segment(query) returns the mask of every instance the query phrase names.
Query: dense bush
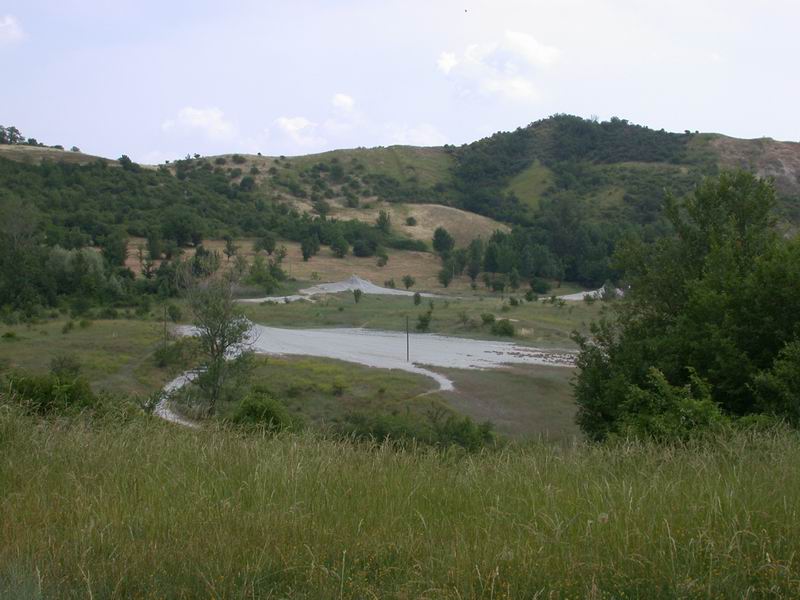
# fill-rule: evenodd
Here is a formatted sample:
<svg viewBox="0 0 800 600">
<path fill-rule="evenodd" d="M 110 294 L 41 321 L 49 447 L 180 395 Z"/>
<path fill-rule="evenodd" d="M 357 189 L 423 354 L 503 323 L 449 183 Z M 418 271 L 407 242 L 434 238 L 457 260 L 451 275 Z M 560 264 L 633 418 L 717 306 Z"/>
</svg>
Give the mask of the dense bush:
<svg viewBox="0 0 800 600">
<path fill-rule="evenodd" d="M 494 322 L 491 326 L 491 330 L 492 334 L 499 336 L 513 337 L 515 334 L 515 329 L 513 324 L 507 319 L 501 319 Z"/>
<path fill-rule="evenodd" d="M 99 400 L 92 391 L 87 380 L 84 378 L 67 372 L 63 369 L 57 369 L 61 371 L 44 375 L 36 375 L 17 372 L 6 375 L 6 383 L 8 387 L 9 397 L 19 403 L 29 412 L 44 416 L 78 412 L 97 407 Z"/>
<path fill-rule="evenodd" d="M 292 416 L 284 404 L 272 397 L 265 391 L 254 390 L 242 399 L 227 421 L 233 424 L 243 426 L 259 427 L 271 432 L 276 432 L 299 429 L 300 425 L 299 421 Z"/>
<path fill-rule="evenodd" d="M 643 433 L 673 430 L 671 410 L 683 411 L 683 426 L 701 429 L 717 420 L 705 399 L 709 399 L 725 416 L 738 417 L 765 413 L 797 423 L 797 350 L 800 313 L 800 241 L 780 238 L 770 224 L 774 193 L 770 184 L 742 171 L 707 180 L 689 199 L 668 202 L 666 212 L 675 233 L 648 246 L 633 240 L 619 251 L 618 260 L 631 287 L 613 315 L 593 325 L 591 338 L 576 337 L 581 347 L 575 391 L 579 409 L 578 422 L 593 440 L 631 430 L 630 422 L 654 421 L 632 431 Z M 698 390 L 700 381 L 705 392 L 687 395 L 686 386 Z"/>
</svg>

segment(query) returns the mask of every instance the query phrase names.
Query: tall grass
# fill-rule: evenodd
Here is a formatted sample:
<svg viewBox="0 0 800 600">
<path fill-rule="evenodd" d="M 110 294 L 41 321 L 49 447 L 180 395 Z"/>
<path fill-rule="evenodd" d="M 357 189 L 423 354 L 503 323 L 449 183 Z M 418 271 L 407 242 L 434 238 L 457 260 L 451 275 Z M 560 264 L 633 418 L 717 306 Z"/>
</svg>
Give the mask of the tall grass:
<svg viewBox="0 0 800 600">
<path fill-rule="evenodd" d="M 609 447 L 514 446 L 477 455 L 425 450 L 398 451 L 387 445 L 365 445 L 323 439 L 310 434 L 265 437 L 212 428 L 192 432 L 147 418 L 126 423 L 34 419 L 0 406 L 0 597 L 83 598 L 527 598 L 798 597 L 800 573 L 795 555 L 800 547 L 800 438 L 790 432 L 747 433 L 682 447 L 632 444 Z"/>
</svg>

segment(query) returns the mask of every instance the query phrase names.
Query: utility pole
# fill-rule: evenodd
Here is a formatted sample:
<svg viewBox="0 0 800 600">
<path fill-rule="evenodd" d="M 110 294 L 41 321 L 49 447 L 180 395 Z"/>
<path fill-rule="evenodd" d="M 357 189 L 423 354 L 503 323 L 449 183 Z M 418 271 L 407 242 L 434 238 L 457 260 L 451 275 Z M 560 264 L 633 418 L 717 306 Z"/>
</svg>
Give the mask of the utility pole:
<svg viewBox="0 0 800 600">
<path fill-rule="evenodd" d="M 407 345 L 406 343 L 407 349 L 407 362 L 411 361 L 410 360 L 410 352 L 409 331 L 409 318 L 410 317 L 406 316 L 406 337 Z"/>
</svg>

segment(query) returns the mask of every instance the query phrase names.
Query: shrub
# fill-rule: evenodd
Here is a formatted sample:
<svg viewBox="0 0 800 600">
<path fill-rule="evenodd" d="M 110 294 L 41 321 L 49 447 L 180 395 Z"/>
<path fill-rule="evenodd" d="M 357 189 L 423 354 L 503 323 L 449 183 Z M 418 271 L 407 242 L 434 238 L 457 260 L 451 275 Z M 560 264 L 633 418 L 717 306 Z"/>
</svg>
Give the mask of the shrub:
<svg viewBox="0 0 800 600">
<path fill-rule="evenodd" d="M 238 405 L 228 421 L 236 425 L 262 428 L 267 431 L 274 432 L 296 429 L 299 425 L 292 416 L 284 404 L 273 398 L 266 392 L 262 390 L 254 390 L 245 397 Z"/>
<path fill-rule="evenodd" d="M 384 282 L 384 287 L 391 288 L 389 289 L 394 289 L 396 288 L 396 284 L 393 278 L 390 279 L 385 281 Z"/>
<path fill-rule="evenodd" d="M 169 319 L 174 323 L 180 321 L 182 317 L 182 312 L 179 306 L 170 303 L 167 307 L 167 314 Z"/>
<path fill-rule="evenodd" d="M 64 326 L 62 328 L 62 334 L 66 334 L 70 332 L 74 329 L 75 325 L 74 321 L 71 320 L 66 322 Z"/>
<path fill-rule="evenodd" d="M 236 164 L 243 164 L 246 162 L 246 158 L 241 155 L 235 153 L 232 157 L 232 161 Z"/>
<path fill-rule="evenodd" d="M 525 294 L 525 300 L 529 302 L 533 302 L 538 301 L 538 295 L 533 292 L 535 291 L 531 290 L 528 290 Z"/>
<path fill-rule="evenodd" d="M 485 325 L 492 324 L 495 322 L 495 315 L 491 313 L 482 313 L 481 316 L 482 323 Z"/>
<path fill-rule="evenodd" d="M 362 290 L 358 288 L 357 288 L 353 290 L 354 301 L 356 304 L 359 303 L 361 298 L 363 294 Z"/>
<path fill-rule="evenodd" d="M 530 283 L 531 290 L 537 294 L 543 295 L 550 291 L 551 287 L 549 283 L 542 279 L 538 278 L 533 278 Z"/>
<path fill-rule="evenodd" d="M 415 280 L 411 275 L 407 274 L 402 277 L 402 281 L 404 285 L 405 289 L 410 289 L 415 284 Z"/>
<path fill-rule="evenodd" d="M 510 306 L 515 307 L 516 307 L 519 305 L 519 301 L 515 296 L 514 298 L 513 296 L 509 298 L 509 302 Z"/>
<path fill-rule="evenodd" d="M 44 415 L 61 414 L 95 408 L 98 404 L 98 400 L 92 391 L 87 380 L 81 377 L 62 377 L 53 373 L 45 375 L 31 375 L 20 373 L 14 373 L 7 377 L 8 388 L 12 399 L 16 399 L 32 414 Z"/>
<path fill-rule="evenodd" d="M 432 312 L 430 310 L 426 312 L 418 315 L 418 321 L 416 325 L 416 329 L 421 332 L 428 332 L 432 318 Z"/>
<path fill-rule="evenodd" d="M 16 332 L 10 331 L 6 331 L 8 332 L 3 333 L 2 338 L 5 341 L 16 341 L 18 338 Z"/>
<path fill-rule="evenodd" d="M 406 225 L 409 226 L 415 226 L 417 225 L 417 221 L 413 216 L 409 216 L 406 220 Z"/>
<path fill-rule="evenodd" d="M 499 336 L 513 337 L 515 333 L 515 329 L 513 324 L 507 319 L 501 319 L 492 323 L 491 330 L 492 334 Z"/>
<path fill-rule="evenodd" d="M 415 292 L 413 296 L 413 302 L 415 306 L 417 306 L 421 304 L 421 295 L 419 292 Z"/>
<path fill-rule="evenodd" d="M 727 423 L 728 419 L 722 414 L 718 405 L 712 400 L 709 385 L 698 376 L 694 370 L 690 369 L 690 382 L 682 387 L 670 385 L 662 372 L 651 367 L 645 387 L 630 385 L 619 409 L 619 435 L 626 438 L 655 439 L 659 441 L 682 440 L 708 433 Z"/>
<path fill-rule="evenodd" d="M 70 379 L 74 379 L 79 375 L 81 367 L 79 360 L 73 356 L 69 355 L 59 355 L 50 360 L 50 371 L 52 374 L 61 378 Z"/>
</svg>

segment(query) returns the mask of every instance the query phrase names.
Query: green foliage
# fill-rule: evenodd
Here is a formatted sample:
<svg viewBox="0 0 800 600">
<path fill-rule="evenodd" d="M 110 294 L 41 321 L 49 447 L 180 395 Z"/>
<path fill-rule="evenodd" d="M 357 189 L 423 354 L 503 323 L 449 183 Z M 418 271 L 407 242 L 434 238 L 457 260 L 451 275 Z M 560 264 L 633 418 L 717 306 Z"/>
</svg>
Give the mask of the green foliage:
<svg viewBox="0 0 800 600">
<path fill-rule="evenodd" d="M 507 319 L 501 319 L 492 323 L 491 327 L 491 331 L 493 335 L 509 337 L 513 337 L 515 333 L 515 329 L 513 324 Z"/>
<path fill-rule="evenodd" d="M 23 406 L 27 412 L 43 416 L 73 413 L 94 408 L 98 405 L 99 401 L 92 391 L 86 379 L 72 373 L 70 368 L 44 375 L 34 375 L 17 372 L 6 375 L 6 384 L 8 388 L 10 398 Z M 62 365 L 54 365 L 58 368 Z"/>
<path fill-rule="evenodd" d="M 767 414 L 776 415 L 786 419 L 794 425 L 800 424 L 800 339 L 795 339 L 784 346 L 775 359 L 771 368 L 762 371 L 754 377 L 754 385 L 759 409 Z"/>
<path fill-rule="evenodd" d="M 631 287 L 612 317 L 594 324 L 591 340 L 577 336 L 581 351 L 578 361 L 579 373 L 575 388 L 581 428 L 593 439 L 602 439 L 610 433 L 619 433 L 621 405 L 634 385 L 643 390 L 653 386 L 652 369 L 656 368 L 670 385 L 679 388 L 692 383 L 692 373 L 707 383 L 711 400 L 727 415 L 738 417 L 767 411 L 792 420 L 796 409 L 777 395 L 773 404 L 764 398 L 764 390 L 769 389 L 772 369 L 793 351 L 791 347 L 800 322 L 800 243 L 779 238 L 771 226 L 770 211 L 775 199 L 771 184 L 739 171 L 705 181 L 686 201 L 669 200 L 666 212 L 675 233 L 647 246 L 632 240 L 619 251 L 619 262 Z"/>
<path fill-rule="evenodd" d="M 485 325 L 490 325 L 495 323 L 495 315 L 491 313 L 482 313 L 481 316 L 482 323 Z"/>
<path fill-rule="evenodd" d="M 363 293 L 361 289 L 357 288 L 353 290 L 353 295 L 354 301 L 357 305 L 359 303 L 363 295 Z"/>
<path fill-rule="evenodd" d="M 406 218 L 406 225 L 409 226 L 415 226 L 417 225 L 417 221 L 414 216 L 410 216 Z"/>
<path fill-rule="evenodd" d="M 417 318 L 416 330 L 421 332 L 425 332 L 429 331 L 432 318 L 432 309 L 422 313 L 420 313 Z"/>
<path fill-rule="evenodd" d="M 344 258 L 348 253 L 350 249 L 349 244 L 346 239 L 343 235 L 339 234 L 332 240 L 330 246 L 332 251 L 337 258 Z"/>
<path fill-rule="evenodd" d="M 414 278 L 411 275 L 407 274 L 402 277 L 402 281 L 405 288 L 407 290 L 414 286 L 416 282 Z"/>
<path fill-rule="evenodd" d="M 300 425 L 299 421 L 293 417 L 282 403 L 272 397 L 265 391 L 256 389 L 251 392 L 240 401 L 233 413 L 226 421 L 236 425 L 254 427 L 274 433 L 299 429 Z"/>
<path fill-rule="evenodd" d="M 625 438 L 652 439 L 663 442 L 681 440 L 714 432 L 726 424 L 728 420 L 721 412 L 719 406 L 712 400 L 708 384 L 698 377 L 696 373 L 690 370 L 688 383 L 682 387 L 670 385 L 663 374 L 657 368 L 650 368 L 644 387 L 631 384 L 618 410 L 618 436 Z"/>
<path fill-rule="evenodd" d="M 440 226 L 434 232 L 432 243 L 434 251 L 443 256 L 449 254 L 454 247 L 455 243 L 454 239 L 445 228 Z"/>
<path fill-rule="evenodd" d="M 421 304 L 421 295 L 419 292 L 415 292 L 413 296 L 413 302 L 415 306 L 417 306 Z"/>
<path fill-rule="evenodd" d="M 391 229 L 391 219 L 389 214 L 387 211 L 381 210 L 379 213 L 376 223 L 376 227 L 385 234 L 389 234 Z"/>
</svg>

